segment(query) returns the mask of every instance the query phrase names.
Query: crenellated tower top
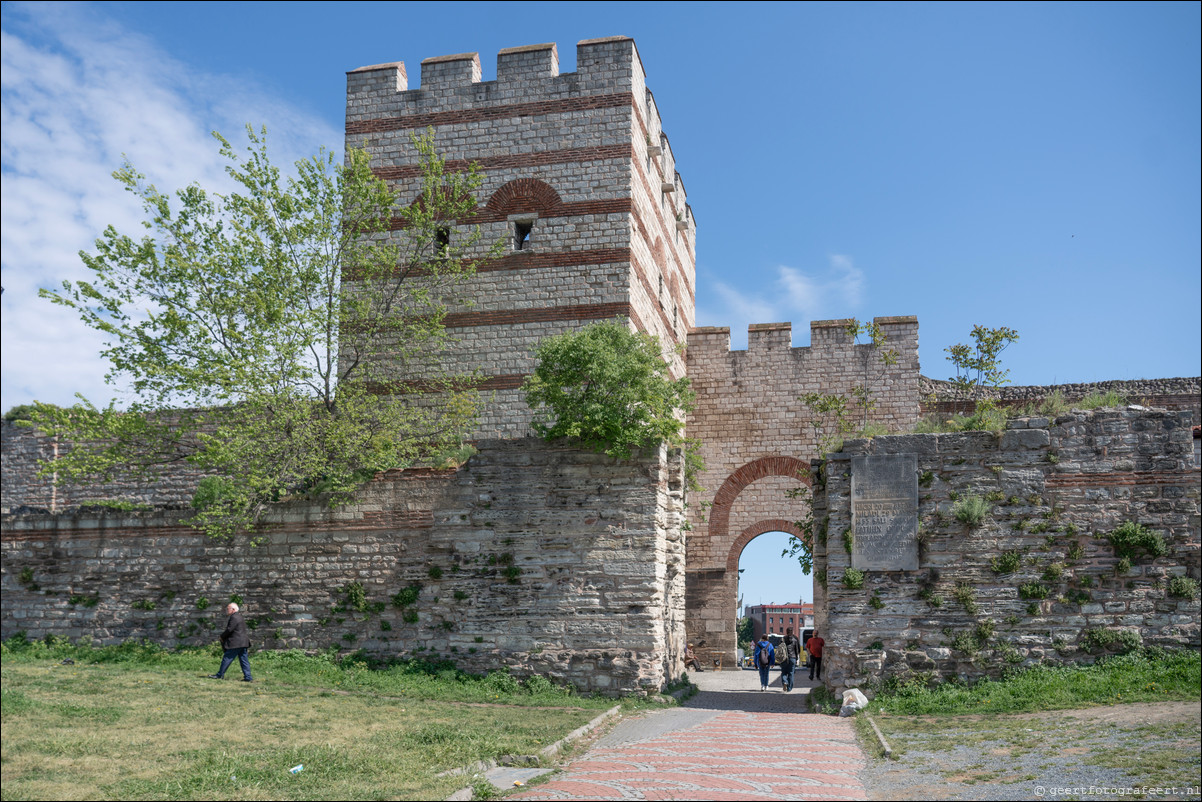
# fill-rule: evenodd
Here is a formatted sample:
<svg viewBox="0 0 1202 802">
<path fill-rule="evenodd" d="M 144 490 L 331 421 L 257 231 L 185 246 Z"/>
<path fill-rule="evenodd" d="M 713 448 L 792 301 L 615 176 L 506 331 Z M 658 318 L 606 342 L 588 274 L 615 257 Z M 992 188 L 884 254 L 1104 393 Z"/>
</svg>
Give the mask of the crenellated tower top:
<svg viewBox="0 0 1202 802">
<path fill-rule="evenodd" d="M 460 368 L 483 371 L 498 401 L 487 413 L 480 435 L 524 435 L 529 417 L 516 390 L 532 367 L 530 354 L 542 338 L 600 320 L 625 317 L 633 328 L 658 336 L 674 375 L 684 375 L 685 361 L 680 349 L 694 323 L 696 223 L 633 38 L 619 36 L 579 41 L 574 72 L 561 73 L 557 46 L 551 42 L 503 49 L 497 55 L 495 80 L 484 81 L 478 52 L 429 57 L 421 61 L 419 86 L 412 88 L 404 61 L 361 67 L 347 72 L 346 147 L 366 149 L 378 176 L 392 184 L 402 204 L 416 200 L 418 171 L 410 133 L 433 129 L 436 148 L 452 171 L 476 162 L 485 174 L 474 224 L 482 225 L 486 239 L 507 241 L 510 253 L 481 269 L 469 288 L 473 302 L 446 317 L 456 343 L 448 358 Z M 398 386 L 417 384 L 417 377 L 398 376 Z"/>
</svg>

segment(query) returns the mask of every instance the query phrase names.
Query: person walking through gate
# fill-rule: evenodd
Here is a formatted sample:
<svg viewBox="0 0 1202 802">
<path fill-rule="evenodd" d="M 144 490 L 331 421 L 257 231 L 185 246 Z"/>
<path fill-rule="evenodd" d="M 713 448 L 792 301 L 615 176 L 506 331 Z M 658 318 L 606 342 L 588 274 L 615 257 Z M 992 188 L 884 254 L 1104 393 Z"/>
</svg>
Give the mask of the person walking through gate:
<svg viewBox="0 0 1202 802">
<path fill-rule="evenodd" d="M 769 684 L 769 672 L 775 661 L 775 649 L 765 634 L 755 645 L 753 660 L 759 672 L 761 681 L 761 691 L 766 691 Z"/>
<path fill-rule="evenodd" d="M 792 628 L 787 628 L 782 644 L 781 678 L 784 691 L 789 692 L 794 688 L 794 672 L 799 661 L 801 644 L 794 634 Z"/>
<path fill-rule="evenodd" d="M 821 680 L 822 666 L 822 655 L 825 642 L 818 634 L 817 628 L 815 629 L 812 636 L 805 644 L 806 649 L 810 656 L 810 674 L 809 679 L 814 681 L 816 672 L 818 680 Z"/>
</svg>

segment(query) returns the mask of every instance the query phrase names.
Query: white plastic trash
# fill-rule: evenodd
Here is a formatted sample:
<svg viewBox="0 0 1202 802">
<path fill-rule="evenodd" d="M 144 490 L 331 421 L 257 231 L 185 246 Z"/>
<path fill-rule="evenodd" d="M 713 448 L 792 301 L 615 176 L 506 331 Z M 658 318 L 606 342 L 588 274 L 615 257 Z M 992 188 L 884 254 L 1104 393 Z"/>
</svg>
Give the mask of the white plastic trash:
<svg viewBox="0 0 1202 802">
<path fill-rule="evenodd" d="M 843 703 L 839 715 L 842 717 L 848 717 L 854 715 L 856 711 L 864 708 L 869 703 L 864 694 L 857 689 L 849 689 L 843 693 Z"/>
<path fill-rule="evenodd" d="M 858 710 L 868 705 L 868 700 L 864 694 L 859 690 L 854 688 L 843 692 L 843 705 L 854 704 Z"/>
<path fill-rule="evenodd" d="M 304 768 L 303 764 L 299 764 L 289 769 L 290 773 L 295 774 L 299 774 Z"/>
</svg>

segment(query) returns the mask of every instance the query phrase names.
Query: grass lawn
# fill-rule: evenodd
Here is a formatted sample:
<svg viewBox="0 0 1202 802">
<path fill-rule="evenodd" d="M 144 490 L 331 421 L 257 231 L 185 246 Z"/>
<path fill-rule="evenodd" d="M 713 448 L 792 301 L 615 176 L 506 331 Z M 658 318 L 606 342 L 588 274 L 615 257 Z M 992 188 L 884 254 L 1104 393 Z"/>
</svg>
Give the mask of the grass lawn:
<svg viewBox="0 0 1202 802">
<path fill-rule="evenodd" d="M 4 644 L 2 668 L 2 799 L 442 799 L 467 782 L 464 777 L 437 778 L 439 772 L 507 754 L 534 754 L 614 704 L 612 700 L 575 697 L 539 679 L 522 685 L 504 673 L 484 678 L 467 677 L 448 667 L 402 666 L 376 672 L 352 659 L 284 653 L 252 655 L 253 684 L 239 682 L 236 662 L 223 682 L 204 678 L 216 669 L 218 658 L 213 651 L 170 652 L 131 645 L 104 649 L 10 642 Z M 305 769 L 294 775 L 288 770 L 300 763 Z"/>
</svg>

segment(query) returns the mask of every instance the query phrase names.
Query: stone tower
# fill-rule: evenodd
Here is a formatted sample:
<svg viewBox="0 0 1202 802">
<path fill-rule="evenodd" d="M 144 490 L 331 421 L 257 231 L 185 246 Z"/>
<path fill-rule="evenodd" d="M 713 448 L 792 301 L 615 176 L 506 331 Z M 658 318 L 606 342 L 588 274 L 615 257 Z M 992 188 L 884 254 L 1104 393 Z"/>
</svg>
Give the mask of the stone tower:
<svg viewBox="0 0 1202 802">
<path fill-rule="evenodd" d="M 483 371 L 490 397 L 476 437 L 511 437 L 528 435 L 530 415 L 518 388 L 533 368 L 532 350 L 542 338 L 621 315 L 635 328 L 659 336 L 675 377 L 685 373 L 684 357 L 675 350 L 694 324 L 695 222 L 633 39 L 623 37 L 582 40 L 577 46 L 577 72 L 560 74 L 555 43 L 503 49 L 498 55 L 496 81 L 482 81 L 478 53 L 428 58 L 421 63 L 421 87 L 411 90 L 403 62 L 358 68 L 347 74 L 346 146 L 367 149 L 375 172 L 399 191 L 402 204 L 416 199 L 418 171 L 409 134 L 433 128 L 436 147 L 452 171 L 474 160 L 485 173 L 477 219 L 488 243 L 502 237 L 509 248 L 503 258 L 482 266 L 467 288 L 472 306 L 452 309 L 445 323 L 456 341 L 447 357 L 456 369 Z"/>
</svg>

